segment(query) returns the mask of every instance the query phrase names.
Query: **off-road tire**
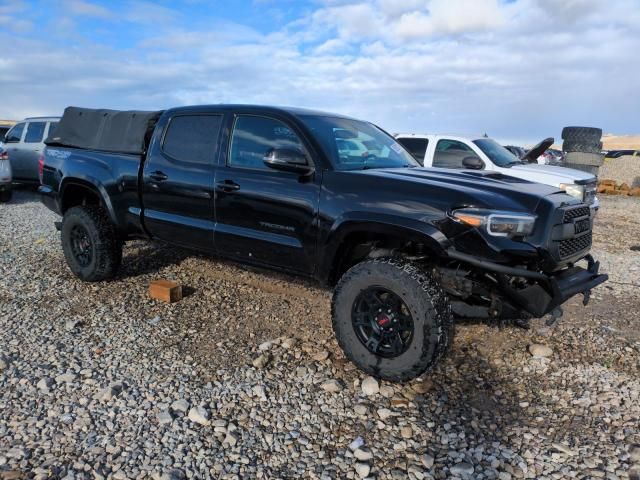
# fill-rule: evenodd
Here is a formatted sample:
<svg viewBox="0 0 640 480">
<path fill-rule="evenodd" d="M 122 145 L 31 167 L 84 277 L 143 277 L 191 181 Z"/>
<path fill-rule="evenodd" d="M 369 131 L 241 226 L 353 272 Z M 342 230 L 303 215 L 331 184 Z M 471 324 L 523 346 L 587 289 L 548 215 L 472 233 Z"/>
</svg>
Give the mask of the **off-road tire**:
<svg viewBox="0 0 640 480">
<path fill-rule="evenodd" d="M 568 152 L 573 152 L 592 153 L 599 154 L 602 152 L 603 144 L 600 140 L 597 144 L 583 143 L 579 141 L 572 140 L 568 140 L 563 142 L 563 151 Z"/>
<path fill-rule="evenodd" d="M 11 200 L 12 196 L 12 190 L 6 190 L 2 192 L 0 192 L 0 203 L 3 203 L 8 202 Z"/>
<path fill-rule="evenodd" d="M 602 129 L 591 127 L 579 127 L 571 126 L 563 128 L 561 136 L 564 141 L 568 140 L 590 145 L 596 145 L 600 142 L 602 135 Z"/>
<path fill-rule="evenodd" d="M 61 242 L 65 258 L 72 272 L 83 281 L 93 282 L 106 280 L 112 278 L 116 273 L 121 263 L 122 257 L 122 244 L 118 239 L 114 226 L 103 208 L 96 206 L 79 206 L 71 208 L 64 213 L 61 231 Z M 90 263 L 85 266 L 81 265 L 73 253 L 71 242 L 71 231 L 77 224 L 86 230 L 90 241 L 91 257 Z"/>
<path fill-rule="evenodd" d="M 446 294 L 430 274 L 414 263 L 403 258 L 386 257 L 364 261 L 354 266 L 345 273 L 336 286 L 332 301 L 332 318 L 333 328 L 338 342 L 348 359 L 368 374 L 388 381 L 401 382 L 413 379 L 433 368 L 447 350 L 453 335 L 453 326 L 450 302 Z M 371 286 L 379 286 L 389 290 L 401 298 L 411 313 L 414 324 L 414 334 L 408 349 L 403 353 L 393 358 L 383 358 L 369 351 L 358 338 L 353 326 L 351 314 L 354 302 L 361 291 Z"/>
<path fill-rule="evenodd" d="M 599 166 L 603 164 L 604 160 L 604 156 L 600 153 L 571 152 L 568 152 L 565 156 L 565 161 L 567 164 L 574 165 Z"/>
</svg>

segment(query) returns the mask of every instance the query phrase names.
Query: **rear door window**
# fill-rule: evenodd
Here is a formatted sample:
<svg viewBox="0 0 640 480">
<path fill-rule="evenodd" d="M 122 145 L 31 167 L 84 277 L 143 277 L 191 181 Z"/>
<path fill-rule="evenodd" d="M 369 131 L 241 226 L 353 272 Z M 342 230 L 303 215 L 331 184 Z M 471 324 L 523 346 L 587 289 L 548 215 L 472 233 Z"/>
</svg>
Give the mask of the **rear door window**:
<svg viewBox="0 0 640 480">
<path fill-rule="evenodd" d="M 42 142 L 46 125 L 46 122 L 28 122 L 24 143 L 38 143 Z"/>
<path fill-rule="evenodd" d="M 425 155 L 428 144 L 428 139 L 418 138 L 397 138 L 397 141 L 405 147 L 413 157 L 417 160 L 422 164 L 424 160 Z"/>
<path fill-rule="evenodd" d="M 190 163 L 205 164 L 213 164 L 215 157 L 217 144 L 222 122 L 222 115 L 178 115 L 171 119 L 164 139 L 162 148 L 163 152 L 173 159 Z"/>
<path fill-rule="evenodd" d="M 437 142 L 432 165 L 435 167 L 446 168 L 461 169 L 465 168 L 462 162 L 465 157 L 477 157 L 476 153 L 467 145 L 465 143 L 454 140 L 444 139 Z"/>
<path fill-rule="evenodd" d="M 49 127 L 49 129 L 47 135 L 48 137 L 52 136 L 55 132 L 57 128 L 58 124 L 58 122 L 50 122 Z"/>
<path fill-rule="evenodd" d="M 12 127 L 8 132 L 5 139 L 5 143 L 15 143 L 19 142 L 22 136 L 24 129 L 25 123 L 19 123 Z"/>
</svg>

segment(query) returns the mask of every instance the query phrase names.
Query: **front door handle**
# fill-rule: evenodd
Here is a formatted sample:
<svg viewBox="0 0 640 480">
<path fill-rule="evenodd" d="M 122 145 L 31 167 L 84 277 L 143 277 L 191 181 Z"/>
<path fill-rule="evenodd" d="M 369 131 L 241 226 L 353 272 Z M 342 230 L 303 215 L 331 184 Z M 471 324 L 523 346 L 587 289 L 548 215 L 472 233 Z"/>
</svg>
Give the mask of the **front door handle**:
<svg viewBox="0 0 640 480">
<path fill-rule="evenodd" d="M 160 171 L 155 171 L 150 174 L 150 178 L 153 180 L 158 181 L 164 181 L 168 179 L 168 176 L 162 172 Z"/>
<path fill-rule="evenodd" d="M 231 180 L 226 180 L 218 182 L 217 182 L 216 186 L 216 190 L 228 193 L 234 191 L 236 191 L 240 189 L 240 185 Z"/>
</svg>

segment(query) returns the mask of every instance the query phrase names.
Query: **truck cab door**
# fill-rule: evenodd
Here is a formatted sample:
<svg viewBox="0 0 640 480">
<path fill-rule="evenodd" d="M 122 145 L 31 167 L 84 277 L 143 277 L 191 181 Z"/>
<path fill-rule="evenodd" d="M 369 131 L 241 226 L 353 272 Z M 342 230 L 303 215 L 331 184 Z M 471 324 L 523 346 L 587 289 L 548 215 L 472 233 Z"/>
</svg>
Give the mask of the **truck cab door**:
<svg viewBox="0 0 640 480">
<path fill-rule="evenodd" d="M 317 213 L 321 178 L 319 172 L 304 177 L 297 173 L 272 169 L 263 162 L 268 153 L 276 149 L 288 149 L 303 153 L 311 164 L 312 159 L 295 128 L 282 120 L 266 116 L 240 114 L 235 116 L 228 154 L 216 172 L 216 222 L 215 240 L 216 250 L 224 255 L 248 262 L 295 271 L 306 274 L 313 274 L 316 245 Z"/>
<path fill-rule="evenodd" d="M 200 250 L 214 251 L 214 241 L 213 236 L 215 221 L 213 197 L 213 185 L 215 166 L 219 152 L 220 135 L 224 114 L 216 113 L 186 113 L 175 115 L 158 123 L 143 170 L 142 183 L 142 221 L 147 232 L 153 237 L 179 245 Z"/>
</svg>

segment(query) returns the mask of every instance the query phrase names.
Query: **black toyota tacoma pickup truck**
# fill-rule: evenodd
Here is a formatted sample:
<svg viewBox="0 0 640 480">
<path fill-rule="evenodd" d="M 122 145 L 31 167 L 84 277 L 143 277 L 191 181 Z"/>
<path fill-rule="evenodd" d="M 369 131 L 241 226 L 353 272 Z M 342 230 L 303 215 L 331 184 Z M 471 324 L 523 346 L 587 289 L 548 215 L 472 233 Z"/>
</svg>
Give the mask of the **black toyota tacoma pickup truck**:
<svg viewBox="0 0 640 480">
<path fill-rule="evenodd" d="M 331 319 L 339 344 L 354 364 L 372 375 L 394 381 L 406 381 L 432 368 L 451 342 L 453 318 L 460 316 L 506 319 L 540 317 L 554 310 L 575 294 L 583 294 L 587 301 L 590 290 L 607 279 L 591 256 L 592 220 L 589 206 L 555 188 L 489 172 L 421 168 L 394 138 L 373 124 L 338 115 L 299 109 L 232 105 L 180 107 L 160 112 L 128 112 L 68 107 L 41 160 L 42 202 L 64 218 L 59 225 L 64 254 L 71 271 L 84 281 L 102 281 L 115 276 L 121 261 L 123 242 L 135 238 L 154 239 L 240 261 L 313 278 L 334 288 Z"/>
</svg>

